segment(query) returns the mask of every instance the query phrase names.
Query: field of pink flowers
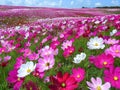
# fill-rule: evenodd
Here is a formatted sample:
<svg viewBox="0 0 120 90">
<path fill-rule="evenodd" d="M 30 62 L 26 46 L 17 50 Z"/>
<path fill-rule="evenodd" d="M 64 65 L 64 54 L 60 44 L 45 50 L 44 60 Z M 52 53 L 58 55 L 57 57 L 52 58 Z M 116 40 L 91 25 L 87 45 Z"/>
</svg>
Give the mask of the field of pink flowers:
<svg viewBox="0 0 120 90">
<path fill-rule="evenodd" d="M 27 13 L 23 7 L 16 11 L 16 14 L 10 13 L 14 11 L 4 8 L 5 10 L 0 12 L 3 13 L 0 19 L 1 20 L 0 25 L 0 84 L 0 90 L 120 90 L 120 14 L 113 14 L 107 15 L 107 14 L 88 16 L 86 17 L 87 13 L 92 13 L 86 9 L 87 12 L 84 17 L 80 17 L 72 15 L 73 16 L 68 17 L 68 15 L 64 17 L 58 14 L 58 16 L 54 17 L 55 15 L 51 18 L 42 18 L 35 16 L 38 15 L 38 16 L 41 14 L 33 14 Z M 34 16 L 34 21 L 29 18 L 31 17 Z M 111 8 L 107 11 L 113 11 Z M 21 11 L 25 14 L 22 16 Z M 4 13 L 6 9 L 7 14 Z M 27 18 L 23 16 L 26 14 Z M 56 11 L 60 11 L 57 8 Z M 54 14 L 52 12 L 51 16 Z M 36 12 L 38 11 L 33 11 Z"/>
</svg>

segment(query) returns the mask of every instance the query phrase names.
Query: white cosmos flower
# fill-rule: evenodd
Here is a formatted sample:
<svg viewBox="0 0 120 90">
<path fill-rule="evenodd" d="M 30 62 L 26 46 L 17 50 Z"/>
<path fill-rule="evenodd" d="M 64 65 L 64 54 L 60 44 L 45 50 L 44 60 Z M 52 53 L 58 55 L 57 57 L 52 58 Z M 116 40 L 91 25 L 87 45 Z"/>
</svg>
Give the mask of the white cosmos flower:
<svg viewBox="0 0 120 90">
<path fill-rule="evenodd" d="M 36 64 L 34 65 L 35 64 L 31 61 L 29 62 L 25 63 L 27 64 L 23 64 L 19 67 L 21 68 L 16 72 L 18 72 L 17 76 L 20 77 L 24 77 L 30 74 L 31 72 L 35 70 L 36 66 Z"/>
<path fill-rule="evenodd" d="M 113 29 L 111 33 L 110 31 L 110 36 L 113 36 L 116 32 L 117 34 L 117 30 L 115 28 L 114 31 Z"/>
<path fill-rule="evenodd" d="M 73 62 L 77 64 L 79 63 L 86 58 L 86 54 L 82 52 L 82 53 L 76 55 L 76 57 L 74 57 L 74 61 Z"/>
<path fill-rule="evenodd" d="M 95 38 L 91 38 L 87 44 L 88 48 L 91 49 L 103 49 L 105 47 L 104 42 L 104 40 L 103 39 L 98 37 L 93 37 Z"/>
</svg>

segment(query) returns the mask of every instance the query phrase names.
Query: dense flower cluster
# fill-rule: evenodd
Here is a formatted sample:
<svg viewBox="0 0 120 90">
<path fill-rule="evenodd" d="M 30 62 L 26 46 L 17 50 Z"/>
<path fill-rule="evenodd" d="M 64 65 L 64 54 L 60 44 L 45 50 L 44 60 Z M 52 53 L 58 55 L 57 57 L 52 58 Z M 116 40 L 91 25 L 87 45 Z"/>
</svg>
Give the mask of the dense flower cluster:
<svg viewBox="0 0 120 90">
<path fill-rule="evenodd" d="M 12 89 L 15 90 L 43 90 L 73 90 L 77 89 L 80 90 L 84 88 L 92 90 L 109 90 L 112 88 L 119 90 L 120 88 L 120 43 L 120 15 L 109 15 L 105 16 L 101 16 L 89 18 L 72 18 L 67 19 L 67 18 L 48 20 L 39 20 L 29 25 L 24 25 L 2 29 L 0 29 L 0 65 L 5 71 L 4 72 L 1 70 L 4 75 L 5 77 L 8 72 L 8 76 L 3 78 L 6 78 L 7 88 L 6 90 Z M 5 79 L 0 79 L 1 80 L 5 81 Z"/>
</svg>

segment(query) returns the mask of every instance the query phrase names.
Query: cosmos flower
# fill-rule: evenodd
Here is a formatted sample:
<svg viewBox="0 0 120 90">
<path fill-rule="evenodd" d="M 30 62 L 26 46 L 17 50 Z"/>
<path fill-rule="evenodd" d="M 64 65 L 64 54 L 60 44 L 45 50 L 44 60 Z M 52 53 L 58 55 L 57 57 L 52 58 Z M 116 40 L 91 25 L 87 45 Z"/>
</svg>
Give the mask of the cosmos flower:
<svg viewBox="0 0 120 90">
<path fill-rule="evenodd" d="M 114 58 L 117 57 L 119 57 L 120 59 L 120 45 L 114 45 L 112 46 L 104 51 L 106 52 L 104 53 L 112 55 Z"/>
<path fill-rule="evenodd" d="M 16 59 L 16 63 L 14 65 L 14 69 L 19 69 L 21 66 L 25 61 L 23 57 L 21 56 L 17 58 Z"/>
<path fill-rule="evenodd" d="M 119 42 L 119 40 L 109 38 L 108 40 L 104 40 L 105 44 L 111 44 L 112 45 L 120 43 Z"/>
<path fill-rule="evenodd" d="M 37 84 L 32 81 L 28 81 L 25 85 L 26 90 L 39 90 L 38 86 L 36 85 Z"/>
<path fill-rule="evenodd" d="M 21 78 L 17 76 L 18 72 L 17 74 L 17 69 L 13 69 L 15 70 L 11 70 L 8 75 L 7 80 L 8 82 L 14 85 L 13 88 L 13 90 L 19 90 L 24 80 L 24 78 Z"/>
<path fill-rule="evenodd" d="M 36 54 L 35 52 L 33 53 L 28 56 L 29 60 L 37 60 L 39 58 L 39 54 Z"/>
<path fill-rule="evenodd" d="M 114 31 L 113 29 L 111 33 L 110 31 L 110 36 L 112 36 L 117 33 L 117 30 L 115 28 Z"/>
<path fill-rule="evenodd" d="M 72 71 L 72 75 L 71 76 L 75 78 L 77 82 L 81 82 L 85 77 L 85 70 L 81 68 L 73 68 Z"/>
<path fill-rule="evenodd" d="M 4 53 L 5 51 L 6 53 L 6 48 L 2 47 L 0 49 L 0 54 Z"/>
<path fill-rule="evenodd" d="M 64 50 L 67 49 L 67 48 L 72 46 L 72 41 L 66 40 L 68 41 L 63 42 L 62 47 L 60 47 Z"/>
<path fill-rule="evenodd" d="M 46 70 L 51 69 L 54 65 L 55 62 L 54 57 L 43 57 L 45 58 L 40 58 L 38 61 L 37 67 L 39 72 L 44 72 Z"/>
<path fill-rule="evenodd" d="M 9 61 L 11 58 L 11 56 L 5 56 L 4 59 L 4 61 Z"/>
<path fill-rule="evenodd" d="M 97 56 L 90 56 L 89 58 L 90 62 L 94 64 L 97 68 L 105 68 L 103 67 L 108 68 L 112 66 L 113 66 L 114 62 L 114 59 L 112 55 L 103 53 Z"/>
<path fill-rule="evenodd" d="M 83 53 L 78 54 L 74 57 L 74 61 L 73 62 L 77 64 L 79 63 L 86 58 L 86 54 L 82 52 Z"/>
<path fill-rule="evenodd" d="M 104 81 L 106 82 L 110 82 L 112 87 L 114 87 L 118 89 L 116 90 L 120 89 L 120 67 L 112 67 L 109 69 L 104 70 Z"/>
<path fill-rule="evenodd" d="M 54 49 L 58 48 L 57 47 L 60 43 L 57 39 L 56 41 L 52 41 L 50 45 L 50 47 L 52 47 Z"/>
<path fill-rule="evenodd" d="M 23 64 L 19 67 L 21 68 L 16 72 L 18 72 L 17 76 L 20 77 L 24 77 L 28 75 L 35 70 L 36 66 L 37 65 L 33 65 L 35 64 L 31 61 L 29 62 L 25 63 L 27 64 Z"/>
<path fill-rule="evenodd" d="M 48 46 L 43 47 L 41 50 L 38 51 L 40 55 L 40 56 L 44 58 L 45 57 L 50 57 L 58 54 L 58 49 L 55 49 L 55 50 L 52 48 Z"/>
<path fill-rule="evenodd" d="M 26 57 L 27 57 L 33 52 L 28 48 L 22 51 L 24 52 L 23 56 Z"/>
<path fill-rule="evenodd" d="M 101 38 L 96 37 L 92 38 L 91 38 L 87 44 L 88 48 L 91 49 L 103 49 L 105 47 L 104 42 L 105 41 Z"/>
<path fill-rule="evenodd" d="M 68 48 L 64 50 L 63 55 L 63 56 L 67 58 L 68 57 L 74 53 L 75 49 L 75 47 L 73 46 L 69 47 Z"/>
<path fill-rule="evenodd" d="M 91 78 L 91 82 L 89 82 L 87 81 L 87 85 L 88 85 L 88 87 L 90 90 L 109 90 L 111 86 L 109 82 L 106 82 L 105 84 L 102 84 L 102 81 L 101 78 L 98 77 L 96 79 L 94 78 L 93 77 Z M 92 82 L 92 83 L 91 82 Z"/>
<path fill-rule="evenodd" d="M 62 76 L 62 72 L 58 72 L 56 76 L 57 77 L 52 76 L 50 77 L 50 81 L 53 83 L 49 86 L 50 90 L 75 90 L 78 86 L 78 85 L 74 77 L 71 77 L 67 72 L 63 75 Z"/>
<path fill-rule="evenodd" d="M 45 72 L 39 72 L 37 67 L 33 72 L 32 74 L 36 77 L 43 78 L 45 74 Z"/>
</svg>

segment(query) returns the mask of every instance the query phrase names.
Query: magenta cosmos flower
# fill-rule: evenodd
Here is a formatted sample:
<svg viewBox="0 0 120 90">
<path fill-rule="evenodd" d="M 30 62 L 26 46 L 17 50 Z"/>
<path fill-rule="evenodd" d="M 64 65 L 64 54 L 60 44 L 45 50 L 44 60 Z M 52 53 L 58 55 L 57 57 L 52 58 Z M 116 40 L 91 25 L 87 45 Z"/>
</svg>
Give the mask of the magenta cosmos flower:
<svg viewBox="0 0 120 90">
<path fill-rule="evenodd" d="M 57 47 L 60 43 L 57 39 L 56 41 L 52 41 L 50 45 L 50 47 L 52 47 L 54 49 L 58 48 Z"/>
<path fill-rule="evenodd" d="M 74 68 L 72 70 L 72 77 L 74 77 L 78 83 L 79 82 L 80 82 L 84 79 L 85 75 L 85 70 L 81 68 L 76 68 L 78 69 Z"/>
<path fill-rule="evenodd" d="M 97 56 L 90 56 L 89 61 L 90 59 L 90 62 L 94 64 L 97 68 L 110 68 L 108 67 L 113 66 L 114 62 L 114 60 L 113 56 L 109 54 L 107 55 L 104 53 L 101 54 Z"/>
<path fill-rule="evenodd" d="M 110 85 L 116 88 L 119 88 L 120 90 L 120 67 L 115 67 L 117 68 L 112 67 L 111 68 L 104 71 L 104 81 L 106 82 L 110 82 L 112 84 Z"/>
<path fill-rule="evenodd" d="M 110 54 L 114 57 L 119 57 L 120 59 L 120 45 L 115 45 L 113 46 L 109 47 L 111 48 L 106 49 L 105 53 L 108 54 Z"/>
<path fill-rule="evenodd" d="M 13 90 L 19 90 L 24 80 L 24 78 L 21 78 L 17 77 L 17 73 L 18 75 L 17 70 L 18 69 L 13 69 L 15 70 L 11 70 L 8 75 L 7 80 L 9 83 L 13 84 Z"/>
<path fill-rule="evenodd" d="M 90 90 L 109 90 L 111 86 L 109 82 L 106 82 L 105 84 L 102 84 L 102 81 L 101 78 L 98 77 L 96 79 L 94 78 L 93 77 L 91 78 L 91 82 L 89 82 L 87 81 L 87 85 L 88 85 L 88 87 Z M 91 82 L 92 82 L 92 83 Z"/>
<path fill-rule="evenodd" d="M 60 73 L 57 73 L 56 77 L 52 77 L 54 76 L 50 77 L 50 81 L 52 82 L 52 85 L 49 86 L 50 90 L 76 90 L 74 89 L 78 87 L 78 86 L 77 82 L 74 77 L 71 77 L 67 72 L 63 75 L 62 76 L 62 72 L 58 72 Z"/>
<path fill-rule="evenodd" d="M 40 58 L 38 61 L 37 67 L 39 72 L 44 72 L 44 71 L 52 68 L 55 62 L 54 57 L 43 57 L 45 58 Z"/>
<path fill-rule="evenodd" d="M 73 46 L 69 47 L 68 48 L 64 50 L 63 55 L 64 57 L 68 57 L 73 54 L 74 50 L 75 52 L 75 47 Z"/>
</svg>

